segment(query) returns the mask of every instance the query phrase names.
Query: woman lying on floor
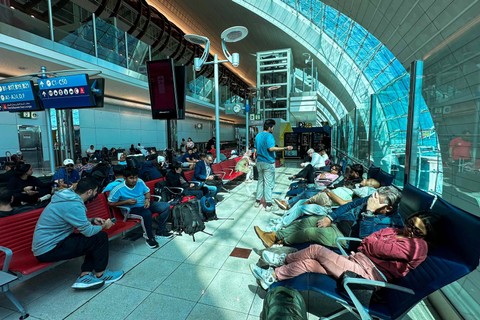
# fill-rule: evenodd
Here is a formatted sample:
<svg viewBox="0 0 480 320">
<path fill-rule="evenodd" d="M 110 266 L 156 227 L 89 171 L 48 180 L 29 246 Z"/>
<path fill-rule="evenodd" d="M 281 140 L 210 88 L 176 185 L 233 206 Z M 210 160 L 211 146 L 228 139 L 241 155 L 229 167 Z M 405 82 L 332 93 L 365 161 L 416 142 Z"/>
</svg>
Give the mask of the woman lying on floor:
<svg viewBox="0 0 480 320">
<path fill-rule="evenodd" d="M 376 232 L 363 239 L 356 253 L 352 253 L 348 256 L 342 256 L 321 245 L 312 245 L 307 248 L 291 254 L 281 255 L 267 251 L 263 252 L 262 257 L 271 267 L 267 269 L 263 269 L 253 264 L 249 268 L 262 287 L 266 290 L 275 282 L 293 278 L 307 272 L 326 274 L 337 279 L 346 271 L 352 271 L 364 278 L 372 280 L 387 281 L 404 276 L 411 270 L 415 268 L 427 258 L 428 246 L 425 238 L 433 232 L 433 217 L 423 213 L 416 213 L 409 217 L 405 224 L 404 229 L 386 228 Z"/>
</svg>

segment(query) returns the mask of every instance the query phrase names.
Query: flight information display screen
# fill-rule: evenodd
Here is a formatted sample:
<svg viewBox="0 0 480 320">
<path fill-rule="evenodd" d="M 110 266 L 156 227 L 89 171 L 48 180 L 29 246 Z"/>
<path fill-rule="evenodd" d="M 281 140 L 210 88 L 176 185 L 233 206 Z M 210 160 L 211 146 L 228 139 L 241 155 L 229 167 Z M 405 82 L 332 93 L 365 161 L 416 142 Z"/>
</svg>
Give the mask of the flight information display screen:
<svg viewBox="0 0 480 320">
<path fill-rule="evenodd" d="M 45 108 L 67 109 L 72 108 L 92 107 L 96 104 L 91 94 L 87 74 L 80 74 L 78 75 L 64 76 L 52 78 L 38 79 L 37 81 L 39 88 L 39 96 Z"/>
<path fill-rule="evenodd" d="M 22 111 L 38 111 L 43 110 L 41 106 L 38 102 L 34 89 L 33 82 L 29 80 L 25 81 L 21 81 L 4 83 L 0 83 L 0 101 L 1 111 L 21 112 Z"/>
</svg>

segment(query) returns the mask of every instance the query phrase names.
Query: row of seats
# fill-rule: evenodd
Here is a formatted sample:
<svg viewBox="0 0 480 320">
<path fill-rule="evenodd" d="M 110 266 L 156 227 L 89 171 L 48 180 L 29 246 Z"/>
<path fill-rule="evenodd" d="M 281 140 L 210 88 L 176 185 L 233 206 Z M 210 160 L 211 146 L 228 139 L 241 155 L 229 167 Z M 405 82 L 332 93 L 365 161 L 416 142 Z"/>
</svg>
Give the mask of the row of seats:
<svg viewBox="0 0 480 320">
<path fill-rule="evenodd" d="M 18 276 L 17 281 L 24 281 L 52 268 L 63 262 L 49 263 L 44 263 L 40 262 L 35 258 L 31 249 L 32 247 L 33 235 L 36 225 L 38 219 L 44 208 L 41 208 L 11 216 L 0 219 L 0 262 L 3 266 L 2 271 Z M 92 201 L 86 205 L 88 218 L 98 217 L 103 219 L 116 218 L 116 222 L 110 229 L 105 230 L 110 240 L 121 236 L 140 225 L 140 220 L 136 219 L 127 219 L 118 208 L 113 208 L 108 205 L 107 196 L 101 193 Z M 244 173 L 234 171 L 235 164 L 241 158 L 229 160 L 213 165 L 213 170 L 215 174 L 220 174 L 224 183 L 236 178 Z M 153 196 L 156 182 L 164 181 L 165 177 L 145 182 Z M 11 297 L 13 297 L 10 292 L 7 295 L 21 312 L 25 314 L 25 311 L 18 302 L 14 302 Z M 193 169 L 184 173 L 188 181 L 192 180 L 194 173 Z M 8 283 L 1 282 L 2 292 L 8 292 Z"/>
</svg>

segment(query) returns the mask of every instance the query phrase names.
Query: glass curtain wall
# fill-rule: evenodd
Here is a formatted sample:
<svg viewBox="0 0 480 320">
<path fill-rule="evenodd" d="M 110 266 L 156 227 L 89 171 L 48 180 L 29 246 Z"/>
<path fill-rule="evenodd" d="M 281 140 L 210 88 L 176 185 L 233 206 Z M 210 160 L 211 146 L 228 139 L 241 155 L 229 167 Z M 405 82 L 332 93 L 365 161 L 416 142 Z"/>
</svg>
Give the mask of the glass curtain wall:
<svg viewBox="0 0 480 320">
<path fill-rule="evenodd" d="M 442 197 L 451 203 L 475 215 L 480 215 L 480 156 L 479 151 L 480 91 L 480 24 L 469 24 L 445 40 L 449 44 L 435 49 L 432 54 L 424 59 L 423 96 L 433 119 L 432 127 L 436 130 L 438 137 L 441 169 L 444 174 L 437 179 L 443 184 Z M 463 279 L 452 284 L 442 290 L 464 319 L 477 319 L 480 312 L 480 271 L 477 270 Z"/>
</svg>

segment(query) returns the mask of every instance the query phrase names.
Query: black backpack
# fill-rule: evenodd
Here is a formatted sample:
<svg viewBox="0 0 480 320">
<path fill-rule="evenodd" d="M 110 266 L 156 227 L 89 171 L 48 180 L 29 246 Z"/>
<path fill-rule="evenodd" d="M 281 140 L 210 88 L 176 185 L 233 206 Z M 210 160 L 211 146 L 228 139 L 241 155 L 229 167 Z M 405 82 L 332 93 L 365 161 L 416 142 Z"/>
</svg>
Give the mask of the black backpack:
<svg viewBox="0 0 480 320">
<path fill-rule="evenodd" d="M 202 215 L 199 201 L 197 200 L 187 202 L 178 204 L 173 208 L 173 229 L 179 233 L 185 232 L 187 234 L 192 236 L 195 242 L 195 233 L 200 231 L 206 233 L 204 232 L 205 226 Z"/>
</svg>

